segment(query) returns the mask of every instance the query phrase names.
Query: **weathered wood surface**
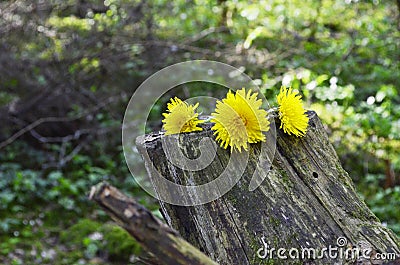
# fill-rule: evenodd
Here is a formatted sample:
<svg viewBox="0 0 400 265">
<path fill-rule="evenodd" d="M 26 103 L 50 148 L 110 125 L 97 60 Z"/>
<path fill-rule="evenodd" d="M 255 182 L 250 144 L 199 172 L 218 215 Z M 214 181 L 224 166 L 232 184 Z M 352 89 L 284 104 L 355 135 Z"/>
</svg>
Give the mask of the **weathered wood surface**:
<svg viewBox="0 0 400 265">
<path fill-rule="evenodd" d="M 271 264 L 271 260 L 261 259 L 257 256 L 257 252 L 263 245 L 260 239 L 264 236 L 270 248 L 281 248 L 291 249 L 314 248 L 318 251 L 330 245 L 335 248 L 338 237 L 345 237 L 349 242 L 343 249 L 353 246 L 362 249 L 371 249 L 374 253 L 399 252 L 400 246 L 399 240 L 393 232 L 383 226 L 356 193 L 352 181 L 342 167 L 338 158 L 316 113 L 311 111 L 309 115 L 309 130 L 304 138 L 290 137 L 277 128 L 276 150 L 272 166 L 264 170 L 267 177 L 257 189 L 251 192 L 248 189 L 251 177 L 256 165 L 256 159 L 260 151 L 259 145 L 255 144 L 250 147 L 250 161 L 243 176 L 233 189 L 219 199 L 203 205 L 189 207 L 175 206 L 160 202 L 162 212 L 171 227 L 177 229 L 184 238 L 220 264 Z M 161 145 L 161 134 L 152 134 L 137 140 L 138 149 L 143 153 L 147 150 L 150 162 L 167 179 L 180 184 L 200 184 L 217 177 L 223 170 L 229 160 L 230 152 L 216 147 L 216 160 L 203 170 L 191 172 L 178 168 L 169 162 Z M 182 151 L 188 158 L 195 159 L 199 152 L 198 148 L 201 137 L 213 137 L 208 125 L 203 132 L 183 134 L 179 138 L 179 143 Z M 273 259 L 273 264 L 353 264 L 354 260 L 339 258 L 333 260 L 328 258 L 318 259 L 285 260 Z M 359 264 L 381 264 L 358 258 Z M 150 176 L 155 173 L 148 169 Z M 279 120 L 275 122 L 279 129 Z"/>
<path fill-rule="evenodd" d="M 178 232 L 169 227 L 159 220 L 149 211 L 132 199 L 123 194 L 113 187 L 105 183 L 101 183 L 96 186 L 92 187 L 90 198 L 100 204 L 109 215 L 121 226 L 130 233 L 130 235 L 136 239 L 146 251 L 152 254 L 145 264 L 174 265 L 218 265 L 216 263 L 193 246 L 179 236 Z"/>
</svg>

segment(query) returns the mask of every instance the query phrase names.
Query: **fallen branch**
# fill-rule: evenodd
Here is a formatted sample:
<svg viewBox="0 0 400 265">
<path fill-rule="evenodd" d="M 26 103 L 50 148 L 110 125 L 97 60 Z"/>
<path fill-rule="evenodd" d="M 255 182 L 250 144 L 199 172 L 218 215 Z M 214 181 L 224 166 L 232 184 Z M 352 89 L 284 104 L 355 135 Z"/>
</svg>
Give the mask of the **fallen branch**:
<svg viewBox="0 0 400 265">
<path fill-rule="evenodd" d="M 177 231 L 169 227 L 154 216 L 151 212 L 131 198 L 126 196 L 115 188 L 104 182 L 92 187 L 89 199 L 96 201 L 117 223 L 132 235 L 145 250 L 154 255 L 160 264 L 171 265 L 185 265 L 189 264 L 194 265 L 215 265 L 217 264 L 196 248 L 180 237 Z"/>
</svg>

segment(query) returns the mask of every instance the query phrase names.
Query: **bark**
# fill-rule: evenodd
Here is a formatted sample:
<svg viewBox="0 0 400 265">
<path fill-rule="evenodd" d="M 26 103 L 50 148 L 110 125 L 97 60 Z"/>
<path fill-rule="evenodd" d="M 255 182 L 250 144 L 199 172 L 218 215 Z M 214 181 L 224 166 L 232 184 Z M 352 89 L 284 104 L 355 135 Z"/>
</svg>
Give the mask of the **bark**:
<svg viewBox="0 0 400 265">
<path fill-rule="evenodd" d="M 216 263 L 179 236 L 177 231 L 172 229 L 163 223 L 144 207 L 106 183 L 101 183 L 92 188 L 90 198 L 97 202 L 115 221 L 132 235 L 144 249 L 152 254 L 155 259 L 147 260 L 147 263 L 153 264 L 178 265 L 185 265 L 189 264 L 198 265 L 216 265 Z"/>
<path fill-rule="evenodd" d="M 396 182 L 396 178 L 394 170 L 390 160 L 388 159 L 384 159 L 385 169 L 385 174 L 386 178 L 385 179 L 385 183 L 384 187 L 387 188 L 391 188 L 395 186 Z"/>
<path fill-rule="evenodd" d="M 357 247 L 362 250 L 370 250 L 373 254 L 392 252 L 399 254 L 400 241 L 392 231 L 383 226 L 358 195 L 350 178 L 343 168 L 333 147 L 330 143 L 324 128 L 315 112 L 307 112 L 310 118 L 308 131 L 305 137 L 301 138 L 284 134 L 282 130 L 277 129 L 276 142 L 276 150 L 272 165 L 265 165 L 262 169 L 267 176 L 260 186 L 253 191 L 249 191 L 250 180 L 257 165 L 257 159 L 260 152 L 260 144 L 250 145 L 250 160 L 242 177 L 236 185 L 222 197 L 207 204 L 189 207 L 170 205 L 160 201 L 161 210 L 170 226 L 178 230 L 183 237 L 220 264 L 335 264 L 353 264 L 356 260 L 360 264 L 381 264 L 363 258 L 351 259 L 340 257 L 333 259 L 326 257 L 314 260 L 306 258 L 284 260 L 276 259 L 270 260 L 258 258 L 257 252 L 263 246 L 261 238 L 265 238 L 269 248 L 295 248 L 301 251 L 302 248 L 313 248 L 319 251 L 328 246 L 336 247 L 338 237 L 347 238 L 347 243 L 341 250 Z M 162 134 L 152 134 L 148 136 L 138 138 L 137 143 L 139 151 L 148 153 L 148 159 L 145 163 L 151 178 L 154 173 L 149 165 L 153 165 L 157 171 L 170 181 L 185 185 L 201 184 L 219 176 L 226 166 L 231 152 L 217 147 L 215 160 L 206 168 L 198 171 L 182 170 L 171 163 L 167 158 L 161 144 Z M 199 155 L 199 142 L 204 137 L 214 137 L 207 124 L 202 132 L 181 134 L 178 139 L 182 151 L 188 158 L 193 159 Z M 279 120 L 275 120 L 276 128 L 279 128 Z M 268 146 L 272 154 L 273 145 Z"/>
</svg>

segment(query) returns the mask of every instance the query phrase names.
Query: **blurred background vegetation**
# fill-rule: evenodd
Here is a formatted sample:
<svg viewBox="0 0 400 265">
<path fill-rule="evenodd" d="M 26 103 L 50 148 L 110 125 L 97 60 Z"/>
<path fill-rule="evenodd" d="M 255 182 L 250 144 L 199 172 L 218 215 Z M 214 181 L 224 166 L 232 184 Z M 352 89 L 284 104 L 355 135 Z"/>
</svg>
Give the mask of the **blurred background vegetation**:
<svg viewBox="0 0 400 265">
<path fill-rule="evenodd" d="M 141 250 L 134 241 L 87 198 L 91 185 L 105 179 L 134 197 L 157 214 L 157 204 L 134 181 L 125 164 L 121 146 L 121 123 L 128 100 L 139 84 L 155 71 L 174 63 L 192 59 L 207 59 L 225 62 L 241 69 L 258 83 L 266 97 L 273 102 L 280 85 L 291 85 L 303 93 L 307 108 L 315 110 L 320 116 L 344 166 L 354 181 L 360 194 L 379 219 L 400 235 L 400 48 L 400 0 L 272 0 L 250 1 L 228 0 L 103 0 L 51 0 L 2 0 L 0 6 L 0 264 L 135 264 Z M 184 86 L 179 95 L 182 99 L 211 92 L 198 86 L 190 89 Z M 151 117 L 156 131 L 159 127 L 165 100 L 155 107 Z"/>
</svg>

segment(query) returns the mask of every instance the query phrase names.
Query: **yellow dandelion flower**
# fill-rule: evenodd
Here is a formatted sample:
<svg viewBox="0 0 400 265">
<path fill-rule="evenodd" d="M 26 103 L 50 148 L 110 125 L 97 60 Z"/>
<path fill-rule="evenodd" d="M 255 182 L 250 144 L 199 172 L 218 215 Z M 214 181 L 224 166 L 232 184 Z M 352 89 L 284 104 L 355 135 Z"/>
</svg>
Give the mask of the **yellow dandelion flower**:
<svg viewBox="0 0 400 265">
<path fill-rule="evenodd" d="M 269 130 L 269 122 L 267 118 L 267 112 L 260 108 L 262 104 L 262 100 L 257 98 L 258 93 L 252 93 L 250 89 L 246 94 L 246 90 L 243 88 L 234 94 L 230 91 L 228 92 L 226 97 L 221 101 L 217 101 L 215 113 L 212 113 L 213 119 L 210 120 L 216 124 L 212 127 L 217 141 L 220 141 L 220 145 L 225 149 L 229 146 L 231 147 L 231 152 L 236 148 L 240 153 L 242 149 L 248 150 L 248 143 L 255 143 L 261 141 L 265 141 L 265 135 L 261 132 Z"/>
<path fill-rule="evenodd" d="M 290 135 L 293 134 L 297 136 L 297 137 L 304 136 L 307 130 L 308 124 L 308 118 L 302 105 L 301 97 L 297 92 L 293 92 L 291 88 L 281 87 L 280 92 L 277 96 L 277 101 L 279 105 L 278 111 L 281 122 L 280 128 L 283 128 L 284 132 Z"/>
<path fill-rule="evenodd" d="M 166 130 L 165 135 L 177 134 L 183 132 L 202 131 L 202 128 L 196 126 L 204 122 L 203 120 L 199 120 L 198 117 L 199 114 L 195 112 L 195 110 L 199 104 L 194 105 L 190 105 L 176 97 L 175 98 L 171 98 L 171 102 L 167 104 L 167 113 L 162 113 L 165 118 L 162 122 L 163 122 L 163 128 Z"/>
</svg>

